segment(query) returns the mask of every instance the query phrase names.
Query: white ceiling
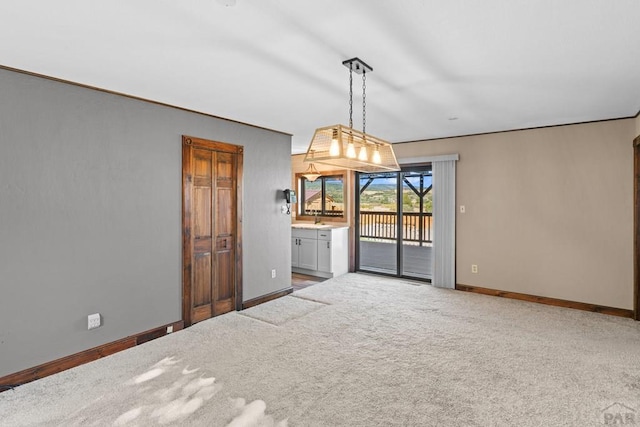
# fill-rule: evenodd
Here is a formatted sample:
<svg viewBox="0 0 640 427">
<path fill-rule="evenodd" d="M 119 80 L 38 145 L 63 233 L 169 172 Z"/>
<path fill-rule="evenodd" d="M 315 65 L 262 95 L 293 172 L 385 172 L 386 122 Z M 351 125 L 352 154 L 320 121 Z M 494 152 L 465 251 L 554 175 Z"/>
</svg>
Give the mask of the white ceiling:
<svg viewBox="0 0 640 427">
<path fill-rule="evenodd" d="M 293 134 L 293 154 L 305 151 L 315 128 L 348 121 L 348 70 L 341 61 L 357 56 L 375 69 L 367 78 L 367 133 L 396 142 L 634 116 L 640 108 L 640 0 L 629 0 L 285 0 L 1 0 L 0 5 L 0 64 L 153 100 Z M 361 128 L 361 76 L 354 74 L 354 127 Z"/>
</svg>

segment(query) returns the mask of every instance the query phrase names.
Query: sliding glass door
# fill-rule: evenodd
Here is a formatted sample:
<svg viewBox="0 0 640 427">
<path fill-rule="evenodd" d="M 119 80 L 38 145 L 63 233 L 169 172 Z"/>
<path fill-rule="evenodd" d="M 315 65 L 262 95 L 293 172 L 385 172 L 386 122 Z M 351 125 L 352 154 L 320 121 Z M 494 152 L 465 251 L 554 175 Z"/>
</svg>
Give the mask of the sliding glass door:
<svg viewBox="0 0 640 427">
<path fill-rule="evenodd" d="M 398 173 L 362 174 L 357 181 L 360 185 L 358 190 L 359 200 L 357 204 L 358 211 L 356 217 L 357 226 L 356 231 L 358 238 L 357 255 L 359 263 L 358 270 L 397 275 L 398 267 L 397 247 L 398 211 Z"/>
<path fill-rule="evenodd" d="M 432 178 L 430 165 L 396 172 L 382 173 L 359 173 L 357 177 L 356 229 L 357 241 L 356 250 L 357 270 L 427 280 L 432 278 Z"/>
</svg>

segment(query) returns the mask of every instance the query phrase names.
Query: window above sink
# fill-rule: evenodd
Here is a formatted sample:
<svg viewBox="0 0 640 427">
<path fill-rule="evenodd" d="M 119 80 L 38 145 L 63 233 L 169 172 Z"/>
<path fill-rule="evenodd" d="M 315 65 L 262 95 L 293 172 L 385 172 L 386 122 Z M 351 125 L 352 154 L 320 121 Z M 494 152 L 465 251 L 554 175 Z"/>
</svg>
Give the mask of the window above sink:
<svg viewBox="0 0 640 427">
<path fill-rule="evenodd" d="M 344 171 L 335 172 L 322 172 L 322 175 L 312 182 L 305 178 L 302 173 L 296 174 L 296 180 L 298 188 L 298 201 L 296 215 L 298 220 L 312 220 L 317 221 L 322 220 L 337 221 L 342 221 L 346 220 L 346 187 L 345 189 L 346 177 Z M 318 224 L 313 224 L 318 228 Z"/>
</svg>

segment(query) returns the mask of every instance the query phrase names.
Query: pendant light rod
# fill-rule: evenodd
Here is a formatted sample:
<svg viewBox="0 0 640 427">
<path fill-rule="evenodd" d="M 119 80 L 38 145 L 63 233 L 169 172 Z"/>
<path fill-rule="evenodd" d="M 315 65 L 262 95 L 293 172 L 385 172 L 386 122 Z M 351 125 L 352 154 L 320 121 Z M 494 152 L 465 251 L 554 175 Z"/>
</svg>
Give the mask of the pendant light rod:
<svg viewBox="0 0 640 427">
<path fill-rule="evenodd" d="M 353 70 L 350 66 L 349 71 L 349 127 L 353 129 Z"/>
<path fill-rule="evenodd" d="M 366 71 L 363 71 L 362 78 L 362 109 L 363 113 L 362 126 L 362 131 L 365 135 L 366 133 L 366 91 L 365 93 L 366 85 Z"/>
</svg>

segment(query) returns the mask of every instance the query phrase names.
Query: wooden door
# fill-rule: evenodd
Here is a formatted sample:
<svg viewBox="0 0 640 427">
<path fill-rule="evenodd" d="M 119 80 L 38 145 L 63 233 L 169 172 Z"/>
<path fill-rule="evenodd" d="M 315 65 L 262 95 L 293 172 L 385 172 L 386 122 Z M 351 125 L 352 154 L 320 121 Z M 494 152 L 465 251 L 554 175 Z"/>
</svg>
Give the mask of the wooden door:
<svg viewBox="0 0 640 427">
<path fill-rule="evenodd" d="M 241 284 L 241 254 L 239 193 L 242 157 L 241 147 L 183 136 L 183 321 L 188 325 L 240 308 L 242 303 Z"/>
</svg>

